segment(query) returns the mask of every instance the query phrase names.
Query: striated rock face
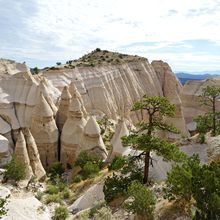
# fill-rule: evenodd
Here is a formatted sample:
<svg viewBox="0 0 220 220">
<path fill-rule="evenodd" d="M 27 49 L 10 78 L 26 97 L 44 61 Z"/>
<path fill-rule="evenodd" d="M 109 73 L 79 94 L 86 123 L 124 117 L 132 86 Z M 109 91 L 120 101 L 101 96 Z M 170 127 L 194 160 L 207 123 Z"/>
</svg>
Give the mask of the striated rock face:
<svg viewBox="0 0 220 220">
<path fill-rule="evenodd" d="M 200 101 L 201 99 L 200 97 L 202 93 L 202 90 L 208 86 L 220 86 L 220 77 L 215 77 L 204 80 L 191 80 L 187 81 L 183 88 L 181 97 L 182 101 L 183 111 L 187 126 L 191 129 L 193 118 L 194 118 L 199 115 L 203 114 L 211 110 L 206 108 L 208 107 L 202 106 Z M 217 101 L 216 106 L 217 104 L 217 109 L 220 109 L 220 101 Z"/>
<path fill-rule="evenodd" d="M 163 95 L 169 99 L 171 103 L 175 104 L 176 108 L 175 117 L 173 118 L 169 118 L 169 122 L 175 124 L 175 125 L 184 135 L 188 135 L 188 132 L 186 127 L 185 120 L 182 108 L 182 102 L 181 98 L 182 86 L 181 84 L 175 75 L 172 71 L 168 64 L 162 61 L 154 61 L 153 60 L 152 65 L 159 79 Z"/>
<path fill-rule="evenodd" d="M 53 116 L 53 112 L 50 106 L 47 102 L 42 93 L 41 93 L 38 100 L 37 104 L 34 109 L 32 116 L 32 121 L 30 130 L 37 144 L 40 155 L 41 161 L 44 167 L 48 167 L 49 166 L 58 159 L 58 135 L 59 135 L 57 126 Z"/>
<path fill-rule="evenodd" d="M 146 94 L 152 96 L 157 96 L 159 95 L 166 96 L 169 100 L 177 105 L 176 116 L 174 119 L 168 119 L 172 122 L 186 135 L 188 134 L 185 124 L 182 108 L 182 103 L 180 97 L 182 87 L 175 75 L 172 71 L 168 64 L 161 61 L 155 61 L 150 64 L 147 59 L 143 59 L 119 63 L 116 65 L 111 65 L 107 64 L 103 65 L 99 65 L 96 67 L 86 67 L 82 66 L 72 69 L 62 68 L 62 67 L 56 70 L 46 70 L 43 74 L 47 80 L 53 84 L 57 88 L 61 90 L 64 86 L 70 85 L 70 93 L 73 93 L 75 87 L 77 88 L 83 100 L 85 108 L 90 114 L 106 115 L 112 119 L 124 118 L 132 121 L 135 123 L 140 119 L 139 115 L 133 112 L 130 112 L 131 107 L 135 101 L 139 100 Z"/>
</svg>

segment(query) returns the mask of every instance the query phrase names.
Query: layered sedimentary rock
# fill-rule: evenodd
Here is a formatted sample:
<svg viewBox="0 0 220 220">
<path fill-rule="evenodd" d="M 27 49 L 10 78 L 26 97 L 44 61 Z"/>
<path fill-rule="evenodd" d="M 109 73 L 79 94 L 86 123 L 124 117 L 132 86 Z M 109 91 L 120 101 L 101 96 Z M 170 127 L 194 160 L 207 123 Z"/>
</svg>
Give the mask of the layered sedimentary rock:
<svg viewBox="0 0 220 220">
<path fill-rule="evenodd" d="M 194 129 L 196 127 L 192 124 L 193 118 L 194 118 L 199 115 L 203 114 L 211 110 L 206 107 L 207 106 L 201 105 L 201 100 L 202 90 L 208 86 L 220 86 L 220 77 L 214 77 L 204 80 L 190 80 L 186 82 L 183 88 L 181 97 L 184 115 L 186 122 L 186 123 L 190 130 L 193 125 Z M 220 100 L 216 102 L 217 109 L 220 109 Z"/>
<path fill-rule="evenodd" d="M 188 135 L 182 110 L 180 96 L 181 86 L 175 75 L 167 64 L 161 61 L 156 61 L 150 64 L 146 58 L 134 57 L 128 61 L 120 61 L 116 64 L 112 65 L 106 62 L 103 66 L 100 64 L 94 67 L 86 67 L 82 65 L 71 69 L 71 66 L 67 68 L 61 66 L 55 70 L 47 69 L 43 74 L 55 87 L 61 90 L 63 87 L 71 84 L 70 89 L 71 94 L 72 83 L 77 88 L 83 100 L 85 108 L 90 114 L 107 115 L 107 117 L 113 119 L 124 118 L 131 120 L 135 123 L 141 119 L 139 114 L 130 111 L 131 108 L 134 102 L 139 100 L 146 94 L 150 96 L 165 96 L 177 105 L 176 117 L 169 121 L 173 122 L 184 134 Z M 92 54 L 94 60 L 98 60 L 97 54 Z M 103 51 L 101 58 L 109 54 Z"/>
<path fill-rule="evenodd" d="M 60 101 L 58 111 L 56 116 L 56 120 L 59 131 L 62 131 L 63 126 L 66 121 L 66 120 L 68 116 L 69 106 L 71 101 L 71 97 L 72 97 L 67 86 L 66 85 L 63 89 L 60 99 Z"/>
<path fill-rule="evenodd" d="M 175 104 L 176 108 L 175 115 L 173 118 L 168 118 L 169 123 L 173 123 L 184 135 L 188 135 L 182 108 L 182 102 L 181 98 L 182 86 L 168 64 L 162 61 L 154 61 L 153 60 L 152 65 L 159 79 L 163 95 L 169 99 L 171 103 Z"/>
<path fill-rule="evenodd" d="M 69 109 L 68 117 L 63 127 L 62 133 L 61 136 L 61 162 L 65 165 L 72 165 L 73 163 L 76 159 L 81 149 L 82 144 L 82 140 L 85 124 L 86 126 L 86 121 L 83 115 L 82 109 L 82 105 L 77 97 L 73 97 L 70 104 Z"/>
<path fill-rule="evenodd" d="M 100 134 L 100 128 L 94 116 L 91 116 L 88 121 L 85 127 L 84 132 L 82 147 L 83 150 L 90 152 L 96 155 L 101 159 L 105 160 L 106 159 L 108 154 L 104 143 Z"/>
<path fill-rule="evenodd" d="M 15 148 L 14 154 L 15 154 L 17 159 L 26 165 L 26 180 L 29 181 L 33 176 L 33 172 L 30 163 L 30 161 L 26 145 L 26 142 L 23 134 L 22 131 L 20 131 L 18 136 Z"/>
<path fill-rule="evenodd" d="M 37 179 L 38 180 L 42 180 L 46 177 L 46 173 L 44 168 L 43 167 L 41 162 L 40 157 L 37 146 L 33 137 L 28 128 L 24 128 L 23 131 L 25 137 L 27 149 L 31 167 L 34 174 Z"/>
<path fill-rule="evenodd" d="M 33 111 L 32 118 L 31 128 L 31 132 L 37 144 L 40 155 L 41 161 L 44 167 L 48 167 L 49 166 L 58 159 L 58 135 L 59 135 L 57 127 L 53 116 L 53 112 L 50 106 L 47 102 L 42 93 L 41 93 L 39 97 L 38 101 Z"/>
</svg>

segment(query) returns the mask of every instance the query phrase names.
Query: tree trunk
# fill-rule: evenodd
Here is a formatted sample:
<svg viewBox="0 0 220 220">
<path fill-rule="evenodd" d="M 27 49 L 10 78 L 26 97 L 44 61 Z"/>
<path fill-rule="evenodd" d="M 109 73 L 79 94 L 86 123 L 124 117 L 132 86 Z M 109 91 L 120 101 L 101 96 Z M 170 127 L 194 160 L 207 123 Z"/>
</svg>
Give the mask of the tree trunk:
<svg viewBox="0 0 220 220">
<path fill-rule="evenodd" d="M 146 152 L 145 159 L 144 174 L 144 179 L 143 180 L 144 184 L 148 182 L 149 170 L 150 155 L 150 152 Z"/>
</svg>

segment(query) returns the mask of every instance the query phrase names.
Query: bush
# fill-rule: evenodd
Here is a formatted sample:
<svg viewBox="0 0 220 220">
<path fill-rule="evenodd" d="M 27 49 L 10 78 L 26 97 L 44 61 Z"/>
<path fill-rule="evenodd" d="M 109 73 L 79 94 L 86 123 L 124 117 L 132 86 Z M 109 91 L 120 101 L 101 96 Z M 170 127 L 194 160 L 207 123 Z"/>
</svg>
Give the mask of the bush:
<svg viewBox="0 0 220 220">
<path fill-rule="evenodd" d="M 75 175 L 73 178 L 73 182 L 76 183 L 78 183 L 82 181 L 82 176 L 80 175 Z"/>
<path fill-rule="evenodd" d="M 63 174 L 64 170 L 62 163 L 58 161 L 55 162 L 50 166 L 49 171 L 48 170 L 51 179 L 56 178 L 54 177 L 61 176 Z"/>
<path fill-rule="evenodd" d="M 170 200 L 177 198 L 179 199 L 182 198 L 186 200 L 186 201 L 190 201 L 192 196 L 192 184 L 193 170 L 199 169 L 200 165 L 200 161 L 198 155 L 192 155 L 194 156 L 188 158 L 186 162 L 185 162 L 181 165 L 174 165 L 171 170 L 167 175 L 167 179 L 166 184 L 167 182 L 166 197 Z"/>
<path fill-rule="evenodd" d="M 105 196 L 105 200 L 108 204 L 110 202 L 114 199 L 121 196 L 125 196 L 126 194 L 127 189 L 129 184 L 129 179 L 128 177 L 118 176 L 114 172 L 112 177 L 107 177 L 105 181 L 103 191 Z"/>
<path fill-rule="evenodd" d="M 58 194 L 60 190 L 59 189 L 57 186 L 53 185 L 48 185 L 46 190 L 46 194 L 47 193 L 52 195 L 53 194 Z"/>
<path fill-rule="evenodd" d="M 51 194 L 53 195 L 48 195 L 46 198 L 46 202 L 45 200 L 46 204 L 48 204 L 53 202 L 56 203 L 61 203 L 61 198 L 60 194 Z"/>
<path fill-rule="evenodd" d="M 5 176 L 6 178 L 11 179 L 17 181 L 18 181 L 22 180 L 26 178 L 26 166 L 23 162 L 19 161 L 18 160 L 15 155 L 13 155 L 11 160 L 7 165 L 6 163 L 5 170 L 6 168 Z"/>
<path fill-rule="evenodd" d="M 68 188 L 65 188 L 62 193 L 62 197 L 65 199 L 69 199 L 70 197 L 70 192 Z"/>
<path fill-rule="evenodd" d="M 110 164 L 109 163 L 108 169 L 111 170 L 118 170 L 120 169 L 125 165 L 126 159 L 124 156 L 115 156 Z"/>
<path fill-rule="evenodd" d="M 55 208 L 55 212 L 53 218 L 55 220 L 65 220 L 68 216 L 68 211 L 66 207 L 62 205 L 60 206 Z"/>
<path fill-rule="evenodd" d="M 117 219 L 113 217 L 111 210 L 109 207 L 104 207 L 106 206 L 102 207 L 99 211 L 98 209 L 97 211 L 94 215 L 94 219 L 97 220 L 115 220 Z"/>
<path fill-rule="evenodd" d="M 35 198 L 39 200 L 40 201 L 41 201 L 44 194 L 43 192 L 39 191 L 38 191 L 35 196 Z"/>
<path fill-rule="evenodd" d="M 75 165 L 77 166 L 81 166 L 79 167 L 83 168 L 87 162 L 92 162 L 90 163 L 97 164 L 99 167 L 100 169 L 103 163 L 102 160 L 97 157 L 96 155 L 89 153 L 85 151 L 83 151 L 81 152 L 80 153 L 76 161 L 75 160 Z"/>
<path fill-rule="evenodd" d="M 2 216 L 6 215 L 8 210 L 5 208 L 5 206 L 7 203 L 7 199 L 9 197 L 4 198 L 0 198 L 0 220 Z"/>
<path fill-rule="evenodd" d="M 154 208 L 155 210 L 156 199 L 153 193 L 145 186 L 139 182 L 134 180 L 128 188 L 128 192 L 129 200 L 125 202 L 125 206 L 124 204 L 125 209 L 132 212 L 133 213 L 138 215 L 148 217 L 146 218 L 151 219 L 153 216 Z"/>
<path fill-rule="evenodd" d="M 87 162 L 84 166 L 82 172 L 83 170 L 83 176 L 86 178 L 90 177 L 98 173 L 100 170 L 99 166 L 96 164 L 91 163 L 93 162 Z"/>
</svg>

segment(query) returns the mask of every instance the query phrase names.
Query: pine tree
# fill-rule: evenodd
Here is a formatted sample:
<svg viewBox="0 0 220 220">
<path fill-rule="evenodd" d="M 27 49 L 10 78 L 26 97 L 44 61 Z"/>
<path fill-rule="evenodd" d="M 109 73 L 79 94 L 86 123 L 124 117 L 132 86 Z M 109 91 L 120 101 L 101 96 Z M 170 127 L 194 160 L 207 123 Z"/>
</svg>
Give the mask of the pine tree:
<svg viewBox="0 0 220 220">
<path fill-rule="evenodd" d="M 122 137 L 123 144 L 126 146 L 131 145 L 133 149 L 141 151 L 138 157 L 144 157 L 144 178 L 143 182 L 146 183 L 148 182 L 149 170 L 150 163 L 152 163 L 150 154 L 152 150 L 158 155 L 163 157 L 164 159 L 169 160 L 180 161 L 185 158 L 185 154 L 179 150 L 179 149 L 176 145 L 165 140 L 155 135 L 155 130 L 161 130 L 171 132 L 178 133 L 178 130 L 172 125 L 164 122 L 163 117 L 170 117 L 174 116 L 175 112 L 175 105 L 170 103 L 167 98 L 159 96 L 157 97 L 149 97 L 145 95 L 141 101 L 135 103 L 132 109 L 134 111 L 140 110 L 141 112 L 145 111 L 148 117 L 148 121 L 143 120 L 137 124 L 137 130 L 128 136 Z"/>
</svg>

